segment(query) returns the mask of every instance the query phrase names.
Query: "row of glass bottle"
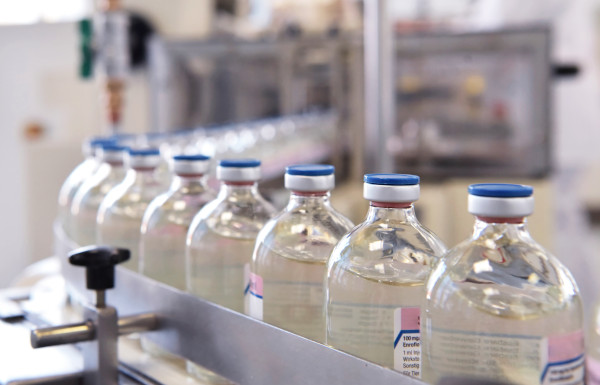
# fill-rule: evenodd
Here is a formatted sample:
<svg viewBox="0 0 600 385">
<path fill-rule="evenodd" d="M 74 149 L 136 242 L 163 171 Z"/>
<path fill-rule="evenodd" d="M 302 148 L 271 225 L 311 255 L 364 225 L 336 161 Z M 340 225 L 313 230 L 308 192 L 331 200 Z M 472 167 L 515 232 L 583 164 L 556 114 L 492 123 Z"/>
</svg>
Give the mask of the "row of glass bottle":
<svg viewBox="0 0 600 385">
<path fill-rule="evenodd" d="M 139 241 L 140 272 L 180 288 L 185 288 L 199 296 L 372 361 L 430 381 L 447 375 L 492 379 L 511 383 L 574 383 L 583 378 L 581 318 L 581 306 L 575 284 L 564 268 L 528 237 L 523 218 L 530 213 L 531 189 L 521 186 L 487 188 L 474 187 L 470 196 L 500 204 L 500 215 L 478 215 L 473 238 L 451 250 L 437 266 L 427 285 L 427 300 L 424 289 L 428 276 L 446 249 L 439 240 L 417 222 L 412 205 L 418 198 L 418 177 L 403 175 L 366 175 L 364 196 L 372 202 L 364 224 L 355 227 L 329 205 L 329 191 L 334 187 L 333 166 L 288 167 L 285 184 L 292 192 L 287 208 L 270 220 L 275 211 L 259 195 L 255 185 L 260 175 L 257 161 L 224 161 L 217 170 L 223 184 L 217 199 L 206 205 L 213 197 L 203 185 L 201 175 L 206 172 L 207 158 L 202 156 L 175 157 L 173 168 L 177 175 L 169 191 L 153 200 L 146 210 L 140 210 L 140 202 L 156 197 L 158 184 L 151 169 L 159 164 L 157 150 L 132 151 L 128 154 L 129 175 L 107 194 L 97 213 L 99 242 L 131 248 L 135 255 Z M 78 189 L 71 207 L 71 230 L 75 240 L 84 245 L 86 221 L 78 222 L 86 184 L 97 186 L 101 167 Z M 120 147 L 101 143 L 100 158 L 115 171 Z M 517 215 L 506 216 L 511 204 L 525 206 Z M 555 378 L 570 372 L 570 382 Z M 184 268 L 186 236 L 188 266 Z M 566 353 L 556 359 L 557 346 Z M 420 325 L 422 305 L 425 329 Z M 129 217 L 124 222 L 111 217 Z M 421 336 L 425 347 L 421 356 Z M 130 219 L 136 216 L 137 227 Z"/>
</svg>

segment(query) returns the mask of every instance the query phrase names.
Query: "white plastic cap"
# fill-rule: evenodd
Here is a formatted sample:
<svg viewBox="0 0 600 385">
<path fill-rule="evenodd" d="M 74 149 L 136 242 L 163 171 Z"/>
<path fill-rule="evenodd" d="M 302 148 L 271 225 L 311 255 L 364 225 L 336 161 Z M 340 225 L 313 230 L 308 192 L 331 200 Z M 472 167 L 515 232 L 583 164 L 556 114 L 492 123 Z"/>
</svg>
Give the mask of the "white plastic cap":
<svg viewBox="0 0 600 385">
<path fill-rule="evenodd" d="M 177 155 L 173 157 L 173 172 L 177 175 L 203 175 L 207 173 L 209 169 L 210 161 L 210 157 L 205 155 Z"/>
<path fill-rule="evenodd" d="M 524 217 L 532 214 L 534 209 L 533 189 L 531 186 L 512 184 L 474 184 L 469 186 L 468 209 L 471 214 L 484 217 L 509 218 Z"/>
<path fill-rule="evenodd" d="M 419 185 L 420 179 L 417 175 L 403 174 L 365 174 L 364 179 L 363 194 L 364 198 L 370 201 L 380 202 L 403 203 L 415 202 L 419 199 L 420 191 Z"/>
<path fill-rule="evenodd" d="M 145 149 L 130 149 L 128 154 L 125 159 L 127 167 L 135 169 L 152 169 L 157 167 L 160 163 L 161 159 L 159 150 L 155 148 L 149 148 Z"/>
<path fill-rule="evenodd" d="M 100 147 L 99 155 L 99 159 L 103 162 L 112 163 L 123 163 L 127 150 L 128 152 L 128 147 L 117 145 L 109 144 L 105 144 Z"/>
<path fill-rule="evenodd" d="M 100 153 L 103 146 L 108 145 L 116 145 L 117 143 L 115 139 L 109 138 L 97 137 L 89 140 L 84 141 L 82 148 L 83 155 L 87 157 L 94 156 Z"/>
<path fill-rule="evenodd" d="M 220 161 L 216 171 L 216 178 L 223 181 L 238 182 L 252 182 L 260 180 L 261 176 L 261 172 L 260 168 L 261 162 L 255 159 L 228 159 Z"/>
<path fill-rule="evenodd" d="M 294 191 L 308 192 L 325 191 L 332 190 L 335 186 L 334 166 L 330 165 L 295 165 L 286 167 L 286 173 L 284 179 L 285 188 Z"/>
</svg>

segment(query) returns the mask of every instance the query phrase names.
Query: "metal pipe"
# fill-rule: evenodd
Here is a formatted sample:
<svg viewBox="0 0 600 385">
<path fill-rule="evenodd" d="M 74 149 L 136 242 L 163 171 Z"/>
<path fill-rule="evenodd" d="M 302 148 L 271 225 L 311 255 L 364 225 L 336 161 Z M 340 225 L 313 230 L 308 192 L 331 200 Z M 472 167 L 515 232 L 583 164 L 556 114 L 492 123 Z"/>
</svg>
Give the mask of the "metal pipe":
<svg viewBox="0 0 600 385">
<path fill-rule="evenodd" d="M 123 335 L 154 330 L 158 328 L 158 319 L 155 314 L 149 313 L 141 314 L 119 318 L 118 323 L 118 331 L 119 335 Z"/>
<path fill-rule="evenodd" d="M 93 340 L 95 335 L 95 329 L 92 322 L 86 322 L 84 323 L 72 324 L 60 326 L 36 329 L 32 330 L 30 335 L 31 345 L 34 348 L 38 348 L 83 342 Z"/>
<path fill-rule="evenodd" d="M 106 307 L 106 295 L 104 290 L 96 290 L 96 307 L 98 308 L 102 308 Z"/>
<path fill-rule="evenodd" d="M 364 44 L 365 98 L 364 102 L 365 124 L 365 153 L 367 157 L 366 172 L 393 172 L 392 158 L 386 148 L 386 143 L 392 133 L 393 121 L 394 98 L 393 64 L 392 46 L 393 35 L 390 21 L 388 17 L 388 0 L 373 0 L 364 2 L 365 9 L 364 24 Z"/>
</svg>

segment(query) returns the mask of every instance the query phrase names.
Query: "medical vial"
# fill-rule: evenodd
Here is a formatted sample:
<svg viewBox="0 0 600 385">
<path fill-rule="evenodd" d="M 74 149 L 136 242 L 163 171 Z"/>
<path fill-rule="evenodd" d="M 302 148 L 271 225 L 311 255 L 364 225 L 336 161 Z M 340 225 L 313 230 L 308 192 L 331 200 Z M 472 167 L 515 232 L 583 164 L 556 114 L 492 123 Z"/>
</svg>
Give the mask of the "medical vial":
<svg viewBox="0 0 600 385">
<path fill-rule="evenodd" d="M 600 385 L 600 302 L 597 301 L 594 306 L 586 340 L 586 385 Z"/>
<path fill-rule="evenodd" d="M 392 368 L 410 376 L 421 378 L 420 322 L 421 306 L 425 296 L 424 286 L 433 267 L 445 251 L 445 247 L 436 235 L 421 225 L 416 216 L 413 204 L 420 196 L 419 176 L 400 174 L 367 174 L 364 178 L 363 197 L 371 202 L 365 220 L 342 239 L 333 251 L 327 266 L 326 289 L 326 324 L 328 345 L 381 365 Z"/>
<path fill-rule="evenodd" d="M 74 195 L 71 207 L 71 223 L 70 227 L 73 241 L 80 246 L 98 244 L 96 237 L 97 235 L 97 216 L 100 205 L 108 193 L 125 178 L 124 158 L 128 148 L 123 146 L 108 144 L 103 144 L 98 153 L 98 158 L 101 163 L 95 173 L 89 178 L 85 180 Z"/>
<path fill-rule="evenodd" d="M 75 195 L 79 187 L 89 178 L 93 176 L 102 163 L 96 155 L 97 150 L 104 144 L 114 144 L 113 140 L 102 138 L 93 139 L 85 141 L 82 147 L 82 151 L 84 159 L 80 164 L 76 166 L 66 179 L 61 187 L 58 198 L 59 220 L 63 230 L 68 237 L 72 239 L 71 224 L 71 206 Z"/>
<path fill-rule="evenodd" d="M 194 219 L 187 237 L 187 279 L 188 291 L 196 295 L 239 312 L 244 312 L 244 293 L 249 284 L 249 267 L 257 235 L 270 218 L 277 212 L 259 193 L 257 184 L 260 179 L 260 161 L 253 159 L 228 159 L 220 161 L 215 174 L 220 183 L 220 188 L 217 198 L 205 206 Z"/>
<path fill-rule="evenodd" d="M 583 316 L 582 305 L 577 286 L 569 271 L 557 260 L 531 238 L 525 218 L 533 212 L 534 203 L 533 190 L 530 186 L 507 184 L 476 184 L 469 187 L 468 210 L 476 217 L 472 236 L 447 252 L 434 269 L 427 284 L 427 293 L 422 325 L 424 379 L 432 383 L 453 379 L 518 384 L 583 384 L 584 376 Z"/>
<path fill-rule="evenodd" d="M 177 155 L 172 158 L 173 181 L 168 191 L 160 195 L 150 202 L 142 220 L 139 256 L 139 272 L 144 275 L 181 290 L 186 290 L 185 277 L 185 257 L 186 237 L 193 218 L 207 202 L 212 201 L 216 196 L 206 187 L 205 176 L 209 169 L 210 157 L 202 155 Z"/>
<path fill-rule="evenodd" d="M 335 186 L 334 167 L 330 165 L 299 165 L 287 167 L 285 177 L 285 187 L 291 191 L 290 199 L 286 208 L 265 225 L 258 236 L 251 263 L 247 314 L 251 316 L 318 342 L 325 342 L 324 296 L 323 292 L 326 263 L 335 245 L 353 226 L 352 222 L 332 208 L 330 201 L 330 192 Z"/>
<path fill-rule="evenodd" d="M 143 216 L 150 202 L 163 191 L 164 187 L 156 177 L 155 170 L 161 160 L 158 149 L 150 149 L 130 149 L 125 159 L 128 170 L 125 179 L 110 191 L 100 205 L 97 218 L 97 243 L 117 247 L 130 249 L 130 260 L 123 264 L 127 268 L 138 271 L 138 256 L 141 224 Z"/>
</svg>

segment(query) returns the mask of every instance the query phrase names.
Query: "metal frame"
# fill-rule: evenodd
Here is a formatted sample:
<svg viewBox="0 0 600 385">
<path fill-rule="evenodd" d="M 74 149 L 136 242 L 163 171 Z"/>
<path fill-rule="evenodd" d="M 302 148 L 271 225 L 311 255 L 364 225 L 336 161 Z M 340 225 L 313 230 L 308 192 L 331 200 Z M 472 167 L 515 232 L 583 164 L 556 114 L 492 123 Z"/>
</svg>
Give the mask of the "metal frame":
<svg viewBox="0 0 600 385">
<path fill-rule="evenodd" d="M 155 37 L 149 42 L 149 70 L 152 112 L 153 131 L 158 132 L 171 131 L 190 127 L 180 127 L 175 118 L 178 114 L 185 115 L 184 111 L 190 108 L 188 97 L 181 97 L 175 91 L 184 86 L 181 76 L 185 76 L 185 71 L 179 68 L 184 62 L 209 59 L 214 60 L 225 59 L 229 62 L 235 63 L 245 59 L 252 58 L 272 60 L 278 69 L 277 78 L 279 115 L 287 115 L 300 112 L 294 102 L 293 91 L 296 87 L 296 75 L 294 71 L 305 50 L 320 50 L 327 56 L 330 72 L 328 83 L 330 87 L 330 99 L 336 109 L 341 101 L 339 88 L 340 62 L 342 39 L 321 37 L 260 41 L 226 40 L 199 40 L 193 41 L 171 40 Z M 241 120 L 264 118 L 268 116 L 244 118 L 244 113 L 238 109 L 229 118 L 229 122 L 202 122 L 209 125 L 237 122 Z M 252 98 L 247 93 L 239 92 L 232 96 L 235 100 L 235 105 L 239 106 L 248 101 L 240 98 Z M 200 87 L 203 94 L 203 100 L 210 102 L 209 87 Z M 200 109 L 208 111 L 215 107 L 205 103 Z M 194 79 L 185 79 L 188 83 Z M 198 105 L 192 107 L 198 110 Z M 198 91 L 194 88 L 191 92 Z"/>
<path fill-rule="evenodd" d="M 168 351 L 192 360 L 236 383 L 252 385 L 299 384 L 364 384 L 369 383 L 418 385 L 422 382 L 312 341 L 164 285 L 118 266 L 115 289 L 108 292 L 108 302 L 116 307 L 123 316 L 149 312 L 159 316 L 159 329 L 145 334 L 148 338 Z"/>
<path fill-rule="evenodd" d="M 552 103 L 551 28 L 546 25 L 533 25 L 493 30 L 465 31 L 447 31 L 420 33 L 402 35 L 393 34 L 390 22 L 384 16 L 386 0 L 375 0 L 368 3 L 365 12 L 365 24 L 364 59 L 365 71 L 363 104 L 365 117 L 364 142 L 363 148 L 365 153 L 364 167 L 366 172 L 413 172 L 426 176 L 445 177 L 462 175 L 467 176 L 482 176 L 545 177 L 552 170 L 552 128 L 551 109 Z M 433 168 L 411 167 L 395 164 L 393 156 L 385 150 L 385 144 L 394 128 L 397 105 L 393 88 L 395 81 L 395 60 L 398 55 L 420 55 L 431 53 L 465 51 L 479 52 L 500 49 L 522 50 L 530 52 L 536 69 L 533 81 L 533 93 L 537 99 L 532 104 L 533 127 L 544 134 L 539 140 L 544 153 L 541 165 L 531 172 L 524 167 L 500 168 L 477 168 L 475 164 L 467 170 L 463 168 Z M 381 65 L 380 61 L 388 62 L 389 66 Z"/>
<path fill-rule="evenodd" d="M 143 334 L 150 340 L 171 353 L 187 358 L 236 383 L 252 385 L 293 385 L 318 384 L 341 385 L 375 383 L 383 385 L 417 385 L 423 382 L 323 345 L 170 287 L 117 265 L 115 288 L 106 292 L 108 304 L 115 307 L 121 317 L 149 313 L 156 314 L 159 324 L 157 330 Z M 93 293 L 85 288 L 84 270 L 71 267 L 65 275 L 68 284 L 80 300 L 94 301 Z M 74 245 L 56 223 L 55 234 L 57 255 L 64 255 Z"/>
<path fill-rule="evenodd" d="M 467 170 L 450 168 L 408 170 L 441 177 L 449 175 L 479 175 L 488 176 L 492 175 L 520 177 L 543 177 L 548 175 L 552 168 L 551 143 L 552 124 L 550 111 L 552 103 L 552 95 L 551 78 L 552 74 L 551 53 L 551 44 L 552 40 L 550 27 L 546 25 L 531 25 L 529 26 L 490 30 L 459 32 L 426 33 L 403 36 L 396 36 L 393 53 L 394 58 L 398 55 L 406 56 L 452 52 L 459 52 L 472 53 L 498 51 L 521 51 L 530 53 L 534 68 L 533 89 L 532 93 L 536 99 L 532 104 L 532 129 L 543 134 L 540 140 L 540 144 L 543 148 L 543 157 L 542 164 L 533 171 L 529 171 L 525 165 L 518 167 L 478 168 L 475 164 Z M 526 163 L 538 160 L 534 159 Z"/>
</svg>

